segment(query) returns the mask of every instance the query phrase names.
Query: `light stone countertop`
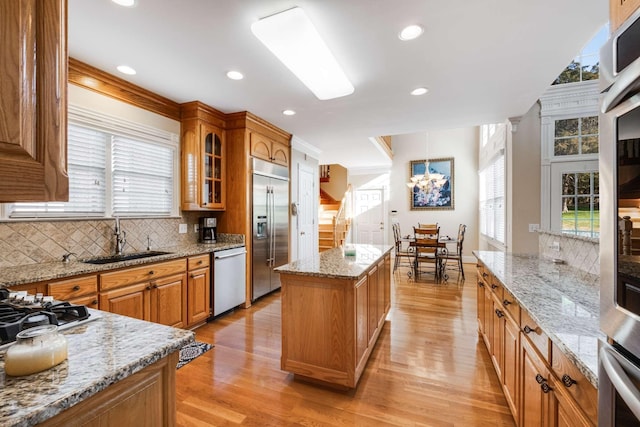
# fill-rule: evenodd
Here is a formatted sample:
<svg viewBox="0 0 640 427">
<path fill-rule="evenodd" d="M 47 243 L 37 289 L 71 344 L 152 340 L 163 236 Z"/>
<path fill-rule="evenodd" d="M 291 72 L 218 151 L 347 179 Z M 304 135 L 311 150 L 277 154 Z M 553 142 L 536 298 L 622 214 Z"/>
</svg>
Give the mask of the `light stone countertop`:
<svg viewBox="0 0 640 427">
<path fill-rule="evenodd" d="M 0 354 L 0 425 L 6 427 L 19 427 L 32 426 L 54 416 L 106 388 L 112 384 L 133 374 L 176 351 L 186 344 L 194 340 L 194 332 L 170 327 L 109 313 L 90 310 L 92 316 L 99 317 L 94 320 L 63 331 L 68 341 L 68 360 L 46 371 L 23 377 L 9 377 L 4 372 L 4 349 Z"/>
<path fill-rule="evenodd" d="M 154 247 L 153 251 L 169 252 L 169 254 L 105 264 L 93 264 L 85 263 L 80 260 L 73 260 L 66 264 L 61 261 L 30 264 L 12 267 L 0 268 L 0 288 L 14 286 L 22 284 L 51 280 L 56 280 L 79 275 L 98 273 L 111 270 L 169 260 L 245 246 L 244 242 L 241 238 L 235 241 L 220 242 L 213 244 L 193 244 L 170 247 Z"/>
<path fill-rule="evenodd" d="M 392 245 L 373 245 L 356 244 L 352 245 L 347 245 L 347 248 L 354 248 L 356 256 L 345 256 L 344 249 L 340 247 L 327 250 L 308 258 L 303 259 L 275 268 L 275 271 L 282 273 L 297 275 L 334 278 L 343 279 L 356 279 L 360 277 L 375 263 L 384 255 L 390 251 L 393 247 Z"/>
<path fill-rule="evenodd" d="M 599 321 L 599 276 L 587 273 L 563 264 L 555 264 L 552 260 L 533 256 L 512 254 L 490 251 L 473 251 L 476 258 L 481 261 L 512 294 L 522 307 L 558 347 L 577 367 L 594 386 L 598 387 L 597 371 L 598 361 L 598 340 L 606 338 L 600 330 Z"/>
</svg>

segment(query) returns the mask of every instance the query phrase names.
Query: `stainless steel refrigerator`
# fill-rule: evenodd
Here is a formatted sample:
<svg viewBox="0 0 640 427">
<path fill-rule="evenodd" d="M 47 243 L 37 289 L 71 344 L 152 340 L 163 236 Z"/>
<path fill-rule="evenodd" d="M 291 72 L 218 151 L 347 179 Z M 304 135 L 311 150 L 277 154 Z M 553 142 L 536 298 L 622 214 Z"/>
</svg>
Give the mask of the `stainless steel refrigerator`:
<svg viewBox="0 0 640 427">
<path fill-rule="evenodd" d="M 258 159 L 253 159 L 252 192 L 252 301 L 281 287 L 279 274 L 273 271 L 274 268 L 288 263 L 289 219 L 289 177 L 288 168 Z"/>
</svg>

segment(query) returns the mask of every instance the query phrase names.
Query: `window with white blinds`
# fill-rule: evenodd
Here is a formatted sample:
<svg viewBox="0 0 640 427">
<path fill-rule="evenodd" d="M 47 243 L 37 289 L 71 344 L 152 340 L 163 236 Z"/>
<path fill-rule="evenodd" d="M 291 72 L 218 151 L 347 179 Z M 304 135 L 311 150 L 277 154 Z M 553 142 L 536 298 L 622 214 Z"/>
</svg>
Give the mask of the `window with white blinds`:
<svg viewBox="0 0 640 427">
<path fill-rule="evenodd" d="M 171 214 L 173 199 L 173 161 L 175 149 L 169 147 L 121 137 L 114 137 L 112 153 L 113 163 L 113 214 L 121 216 L 134 215 L 154 215 L 167 216 Z"/>
<path fill-rule="evenodd" d="M 504 244 L 505 242 L 505 160 L 504 155 L 500 155 L 485 168 L 480 173 L 479 179 L 480 183 L 479 193 L 480 205 L 480 232 L 486 236 Z"/>
<path fill-rule="evenodd" d="M 110 121 L 109 117 L 86 112 L 86 117 L 81 111 L 75 121 L 70 114 L 68 126 L 68 152 L 69 202 L 25 203 L 15 203 L 5 206 L 5 215 L 9 218 L 47 218 L 131 216 L 172 216 L 177 214 L 177 202 L 176 197 L 178 142 L 176 135 L 155 129 L 148 129 L 142 126 L 116 119 Z"/>
</svg>

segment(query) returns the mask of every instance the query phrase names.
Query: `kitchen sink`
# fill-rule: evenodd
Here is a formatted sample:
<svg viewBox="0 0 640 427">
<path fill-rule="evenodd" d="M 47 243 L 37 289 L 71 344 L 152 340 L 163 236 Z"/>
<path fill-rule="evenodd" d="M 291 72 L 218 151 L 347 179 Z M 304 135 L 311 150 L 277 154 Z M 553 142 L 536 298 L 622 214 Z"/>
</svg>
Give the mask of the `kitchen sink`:
<svg viewBox="0 0 640 427">
<path fill-rule="evenodd" d="M 81 262 L 92 264 L 106 264 L 124 261 L 145 258 L 162 255 L 170 254 L 172 252 L 154 251 L 144 251 L 146 252 L 131 253 L 129 254 L 115 255 L 107 257 L 103 257 L 84 260 Z"/>
</svg>

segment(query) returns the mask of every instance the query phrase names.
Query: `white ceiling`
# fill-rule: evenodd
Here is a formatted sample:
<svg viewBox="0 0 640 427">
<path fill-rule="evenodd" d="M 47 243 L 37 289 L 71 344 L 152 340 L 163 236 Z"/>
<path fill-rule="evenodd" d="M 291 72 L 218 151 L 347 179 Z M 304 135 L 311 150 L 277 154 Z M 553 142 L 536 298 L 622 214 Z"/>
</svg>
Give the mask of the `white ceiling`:
<svg viewBox="0 0 640 427">
<path fill-rule="evenodd" d="M 320 163 L 338 163 L 353 169 L 388 164 L 389 160 L 371 144 L 368 137 L 493 123 L 526 113 L 545 89 L 608 19 L 608 2 L 604 0 L 485 0 L 463 1 L 397 0 L 139 0 L 134 8 L 123 8 L 107 0 L 68 0 L 70 56 L 180 103 L 197 99 L 223 112 L 250 111 L 321 150 Z M 250 26 L 255 20 L 295 6 L 303 7 L 355 86 L 354 95 L 321 102 L 252 35 Z M 418 39 L 402 43 L 396 34 L 411 22 L 425 26 L 425 33 Z M 120 75 L 114 68 L 124 63 L 138 70 L 135 76 Z M 244 72 L 245 80 L 231 81 L 225 76 L 230 69 Z M 411 89 L 426 85 L 430 92 L 422 96 L 409 96 Z M 282 116 L 283 109 L 295 109 L 296 116 Z"/>
</svg>

